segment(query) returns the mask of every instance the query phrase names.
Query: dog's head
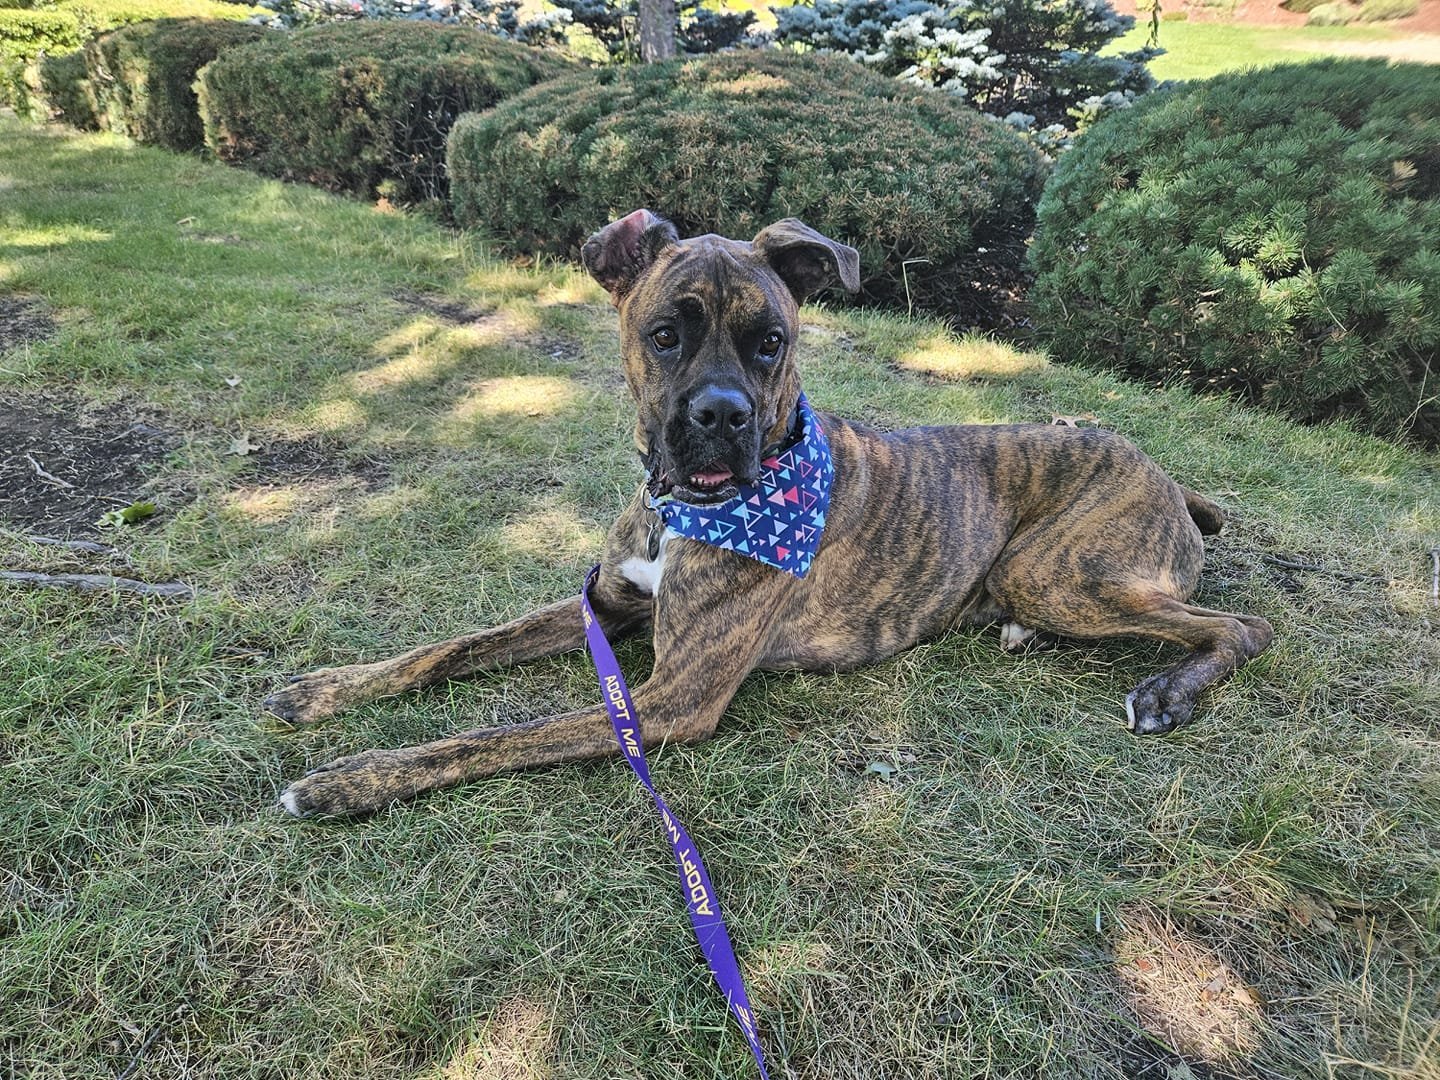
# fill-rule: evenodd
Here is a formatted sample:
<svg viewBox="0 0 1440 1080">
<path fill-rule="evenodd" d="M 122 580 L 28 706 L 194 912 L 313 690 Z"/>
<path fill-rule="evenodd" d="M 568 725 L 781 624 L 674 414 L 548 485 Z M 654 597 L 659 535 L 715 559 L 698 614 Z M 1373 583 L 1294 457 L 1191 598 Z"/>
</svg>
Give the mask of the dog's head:
<svg viewBox="0 0 1440 1080">
<path fill-rule="evenodd" d="M 691 503 L 719 502 L 734 496 L 737 485 L 758 478 L 762 452 L 784 440 L 800 389 L 795 363 L 799 304 L 819 289 L 838 282 L 851 292 L 859 290 L 858 253 L 793 219 L 776 222 L 747 243 L 709 234 L 681 241 L 673 225 L 643 208 L 607 226 L 588 239 L 581 252 L 586 268 L 609 293 L 620 314 L 621 349 L 627 381 L 638 406 L 636 441 L 657 491 Z"/>
</svg>

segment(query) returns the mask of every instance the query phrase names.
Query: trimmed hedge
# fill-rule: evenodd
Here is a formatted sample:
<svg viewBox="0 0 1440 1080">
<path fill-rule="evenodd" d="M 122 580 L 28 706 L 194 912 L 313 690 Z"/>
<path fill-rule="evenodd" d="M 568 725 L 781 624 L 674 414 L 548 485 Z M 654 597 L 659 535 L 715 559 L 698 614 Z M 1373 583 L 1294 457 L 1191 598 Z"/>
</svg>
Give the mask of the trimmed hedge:
<svg viewBox="0 0 1440 1080">
<path fill-rule="evenodd" d="M 1042 203 L 1031 255 L 1038 275 L 1031 293 L 1034 320 L 1059 357 L 1092 366 L 1230 391 L 1308 421 L 1348 416 L 1381 435 L 1408 433 L 1433 445 L 1440 438 L 1440 67 L 1334 60 L 1226 76 L 1155 95 L 1092 128 L 1060 162 Z"/>
<path fill-rule="evenodd" d="M 1024 244 L 1047 169 L 1039 156 L 1011 131 L 948 96 L 869 72 L 849 59 L 774 51 L 745 51 L 659 65 L 595 69 L 537 87 L 481 115 L 463 116 L 451 133 L 449 157 L 455 217 L 514 249 L 574 257 L 589 233 L 622 213 L 644 205 L 674 220 L 683 235 L 713 231 L 744 239 L 773 221 L 790 215 L 861 250 L 864 295 L 869 301 L 905 305 L 908 295 L 918 305 L 969 323 L 989 324 L 1022 271 Z"/>
<path fill-rule="evenodd" d="M 485 107 L 572 67 L 552 55 L 477 30 L 409 20 L 360 20 L 322 25 L 268 37 L 226 53 L 201 70 L 197 86 L 206 142 L 221 159 L 274 176 L 308 182 L 372 198 L 386 181 L 389 196 L 408 202 L 445 197 L 447 186 L 444 168 L 445 138 L 460 113 Z"/>
<path fill-rule="evenodd" d="M 83 51 L 57 56 L 44 56 L 32 70 L 39 103 L 49 118 L 57 119 L 81 129 L 94 129 L 99 126 Z"/>
<path fill-rule="evenodd" d="M 49 0 L 44 11 L 0 7 L 0 104 L 13 104 L 21 113 L 35 112 L 23 72 L 42 55 L 59 56 L 76 51 L 91 36 L 137 22 L 168 17 L 197 17 L 243 20 L 262 11 L 247 5 L 216 0 Z"/>
<path fill-rule="evenodd" d="M 204 141 L 193 84 L 198 71 L 223 51 L 258 39 L 270 31 L 253 24 L 213 19 L 165 19 L 131 25 L 87 42 L 83 54 L 100 125 L 143 141 L 181 151 L 197 149 Z"/>
</svg>

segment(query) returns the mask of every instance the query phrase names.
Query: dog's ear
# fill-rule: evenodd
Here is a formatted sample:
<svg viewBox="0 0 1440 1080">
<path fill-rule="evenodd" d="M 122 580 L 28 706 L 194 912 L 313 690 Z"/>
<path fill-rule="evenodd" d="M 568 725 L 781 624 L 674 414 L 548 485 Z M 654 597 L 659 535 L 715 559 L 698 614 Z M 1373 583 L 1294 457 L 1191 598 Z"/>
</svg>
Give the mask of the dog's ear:
<svg viewBox="0 0 1440 1080">
<path fill-rule="evenodd" d="M 599 230 L 588 239 L 581 249 L 582 261 L 590 274 L 611 294 L 613 302 L 617 305 L 664 248 L 678 242 L 678 234 L 673 224 L 647 209 L 639 209 Z"/>
<path fill-rule="evenodd" d="M 787 218 L 766 227 L 754 238 L 753 247 L 770 265 L 789 288 L 797 303 L 801 303 L 820 289 L 838 283 L 851 293 L 859 292 L 860 286 L 858 252 L 853 248 L 824 236 L 795 218 Z"/>
</svg>

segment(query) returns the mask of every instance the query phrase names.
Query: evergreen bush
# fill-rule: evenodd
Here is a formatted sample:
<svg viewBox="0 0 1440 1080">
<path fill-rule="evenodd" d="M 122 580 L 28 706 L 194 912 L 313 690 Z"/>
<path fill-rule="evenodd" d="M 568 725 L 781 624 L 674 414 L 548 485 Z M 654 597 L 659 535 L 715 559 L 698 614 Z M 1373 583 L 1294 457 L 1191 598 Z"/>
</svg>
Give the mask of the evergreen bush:
<svg viewBox="0 0 1440 1080">
<path fill-rule="evenodd" d="M 23 71 L 43 56 L 58 56 L 77 51 L 90 36 L 140 21 L 169 17 L 198 17 L 244 20 L 257 11 L 245 4 L 213 0 L 46 0 L 46 8 L 33 10 L 0 7 L 0 104 L 12 104 L 23 112 L 30 110 Z"/>
<path fill-rule="evenodd" d="M 1362 22 L 1386 21 L 1404 18 L 1414 15 L 1419 9 L 1418 0 L 1364 0 L 1358 13 L 1357 21 Z"/>
<path fill-rule="evenodd" d="M 83 52 L 78 51 L 58 56 L 43 56 L 33 70 L 39 104 L 44 113 L 37 119 L 56 119 L 81 129 L 93 129 L 99 127 Z"/>
<path fill-rule="evenodd" d="M 87 42 L 83 53 L 99 124 L 144 142 L 182 151 L 197 149 L 204 141 L 193 84 L 198 70 L 225 50 L 257 39 L 269 31 L 253 24 L 211 19 L 165 19 L 130 25 Z"/>
<path fill-rule="evenodd" d="M 536 87 L 486 113 L 462 117 L 451 134 L 449 158 L 455 216 L 516 250 L 573 257 L 590 233 L 619 214 L 644 205 L 674 220 L 683 235 L 712 231 L 744 239 L 778 218 L 794 216 L 860 250 L 867 299 L 902 306 L 908 301 L 967 323 L 990 324 L 1023 270 L 1023 250 L 1046 169 L 1042 158 L 1011 131 L 949 96 L 905 85 L 836 57 L 744 50 L 686 62 L 596 69 Z"/>
<path fill-rule="evenodd" d="M 221 159 L 271 175 L 373 198 L 383 182 L 389 195 L 407 203 L 445 197 L 447 186 L 444 170 L 445 136 L 461 112 L 484 108 L 539 81 L 571 69 L 567 63 L 549 54 L 474 29 L 406 20 L 361 20 L 327 23 L 289 33 L 271 35 L 226 52 L 201 70 L 197 86 L 206 142 Z"/>
<path fill-rule="evenodd" d="M 1122 108 L 1155 85 L 1144 64 L 1162 51 L 1150 48 L 1102 56 L 1103 49 L 1134 26 L 1135 18 L 1116 14 L 1107 0 L 988 0 L 984 3 L 947 3 L 924 0 L 815 0 L 794 6 L 775 8 L 777 42 L 845 54 L 882 73 L 956 94 L 983 111 L 1027 130 L 1032 126 L 1074 129 L 1113 109 Z"/>
<path fill-rule="evenodd" d="M 61 54 L 74 51 L 83 39 L 77 20 L 69 14 L 53 11 L 37 11 L 20 8 L 0 8 L 0 105 L 11 105 L 22 115 L 29 115 L 38 110 L 33 103 L 33 71 L 27 79 L 27 68 L 42 54 Z"/>
<path fill-rule="evenodd" d="M 292 29 L 329 21 L 352 21 L 358 19 L 405 19 L 471 27 L 524 43 L 540 46 L 565 44 L 565 26 L 570 22 L 569 12 L 555 10 L 537 11 L 538 5 L 528 5 L 528 11 L 522 11 L 522 0 L 257 0 L 269 12 L 262 21 L 281 28 Z M 522 21 L 522 14 L 534 16 Z"/>
<path fill-rule="evenodd" d="M 1311 9 L 1308 14 L 1306 24 L 1317 26 L 1336 26 L 1349 24 L 1357 19 L 1360 8 L 1346 0 L 1330 0 Z"/>
<path fill-rule="evenodd" d="M 67 11 L 0 8 L 0 59 L 20 62 L 21 66 L 37 58 L 41 53 L 56 54 L 75 51 L 81 44 L 84 38 L 80 23 L 74 14 Z"/>
<path fill-rule="evenodd" d="M 1092 128 L 1061 161 L 1041 203 L 1031 256 L 1037 277 L 1030 294 L 1034 321 L 1061 359 L 1232 392 L 1305 420 L 1350 416 L 1377 433 L 1440 440 L 1440 67 L 1333 60 L 1224 76 L 1157 94 Z"/>
</svg>

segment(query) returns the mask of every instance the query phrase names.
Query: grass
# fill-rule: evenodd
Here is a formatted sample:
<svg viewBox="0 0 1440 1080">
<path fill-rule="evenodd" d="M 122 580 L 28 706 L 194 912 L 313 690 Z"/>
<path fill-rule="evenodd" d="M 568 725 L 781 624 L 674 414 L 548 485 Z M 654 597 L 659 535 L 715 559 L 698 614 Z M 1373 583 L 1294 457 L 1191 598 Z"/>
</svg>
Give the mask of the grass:
<svg viewBox="0 0 1440 1080">
<path fill-rule="evenodd" d="M 1372 26 L 1316 27 L 1303 26 L 1291 28 L 1220 22 L 1161 21 L 1157 43 L 1168 52 L 1148 64 L 1156 80 L 1187 80 L 1208 78 L 1223 72 L 1288 63 L 1299 63 L 1359 46 L 1379 50 L 1400 37 L 1394 30 Z M 1107 48 L 1107 52 L 1138 49 L 1149 40 L 1149 20 L 1138 18 L 1136 27 Z"/>
<path fill-rule="evenodd" d="M 737 1077 L 753 1073 L 693 946 L 657 822 L 622 762 L 567 766 L 465 786 L 352 823 L 290 821 L 272 807 L 287 779 L 340 754 L 590 703 L 595 678 L 579 655 L 377 704 L 304 732 L 262 717 L 258 701 L 289 672 L 379 655 L 514 615 L 575 588 L 636 478 L 611 313 L 598 289 L 565 266 L 514 267 L 429 224 L 101 135 L 83 136 L 0 123 L 0 293 L 44 298 L 58 319 L 57 337 L 0 354 L 0 399 L 38 403 L 109 402 L 179 436 L 149 481 L 160 514 L 120 537 L 133 577 L 194 583 L 194 603 L 10 589 L 0 596 L 0 1072 L 30 1079 L 133 1076 L 416 1078 Z M 1266 615 L 1279 629 L 1274 649 L 1208 698 L 1196 724 L 1173 738 L 1140 741 L 1123 730 L 1121 697 L 1171 654 L 1141 641 L 1080 645 L 1019 659 L 1000 654 L 994 633 L 957 633 L 853 676 L 753 676 L 710 743 L 653 754 L 656 781 L 701 846 L 726 907 L 777 1077 L 1106 1077 L 1183 1074 L 1164 1044 L 1185 1051 L 1196 1075 L 1434 1077 L 1440 1064 L 1439 651 L 1425 553 L 1440 533 L 1437 456 L 1054 366 L 990 341 L 952 339 L 933 323 L 814 309 L 804 333 L 806 387 L 818 405 L 884 425 L 1094 415 L 1230 510 L 1236 521 L 1210 548 L 1201 602 Z M 323 448 L 328 465 L 281 474 L 224 452 L 240 433 L 262 446 Z M 75 569 L 72 556 L 0 532 L 0 563 L 31 569 Z M 1325 570 L 1287 572 L 1268 557 L 1294 558 Z M 639 674 L 647 651 L 634 645 L 620 659 Z"/>
</svg>

